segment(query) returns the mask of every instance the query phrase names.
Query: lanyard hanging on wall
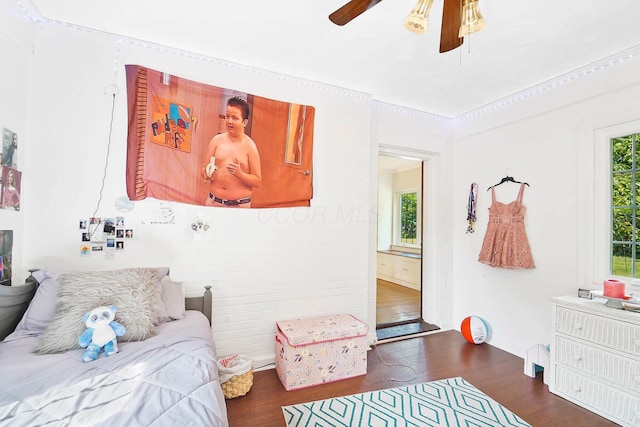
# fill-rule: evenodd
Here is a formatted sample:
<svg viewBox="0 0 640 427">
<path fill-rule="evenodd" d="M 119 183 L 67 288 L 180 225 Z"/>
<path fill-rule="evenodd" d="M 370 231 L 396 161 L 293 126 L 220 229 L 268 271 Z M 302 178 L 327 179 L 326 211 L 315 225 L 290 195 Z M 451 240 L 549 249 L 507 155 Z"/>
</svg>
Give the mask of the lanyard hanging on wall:
<svg viewBox="0 0 640 427">
<path fill-rule="evenodd" d="M 473 182 L 471 185 L 468 199 L 467 214 L 468 227 L 467 228 L 466 233 L 472 233 L 475 231 L 476 213 L 476 205 L 478 192 L 478 188 L 477 183 Z"/>
</svg>

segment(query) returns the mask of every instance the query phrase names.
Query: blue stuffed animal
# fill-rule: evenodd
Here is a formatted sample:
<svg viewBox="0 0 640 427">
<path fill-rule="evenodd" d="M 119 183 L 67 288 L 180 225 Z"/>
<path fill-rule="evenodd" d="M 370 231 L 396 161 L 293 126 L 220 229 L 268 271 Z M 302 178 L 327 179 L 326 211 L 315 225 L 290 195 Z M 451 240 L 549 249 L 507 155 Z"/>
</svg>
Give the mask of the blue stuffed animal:
<svg viewBox="0 0 640 427">
<path fill-rule="evenodd" d="M 83 320 L 87 328 L 79 338 L 78 341 L 80 346 L 87 349 L 82 357 L 83 362 L 88 362 L 96 360 L 102 348 L 104 347 L 105 356 L 109 356 L 118 352 L 117 337 L 123 335 L 126 331 L 125 327 L 115 320 L 116 305 L 98 307 L 87 313 L 83 316 Z"/>
</svg>

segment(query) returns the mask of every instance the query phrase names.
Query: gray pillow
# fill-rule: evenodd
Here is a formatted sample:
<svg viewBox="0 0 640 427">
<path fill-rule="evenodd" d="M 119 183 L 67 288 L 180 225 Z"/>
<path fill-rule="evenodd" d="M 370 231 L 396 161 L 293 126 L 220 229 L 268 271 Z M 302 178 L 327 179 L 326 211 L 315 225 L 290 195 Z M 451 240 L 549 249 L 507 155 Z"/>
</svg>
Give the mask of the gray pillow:
<svg viewBox="0 0 640 427">
<path fill-rule="evenodd" d="M 169 316 L 167 314 L 162 298 L 158 297 L 154 311 L 154 314 L 152 320 L 153 324 L 157 326 L 170 320 Z M 156 273 L 156 291 L 160 296 L 162 293 L 161 280 L 168 278 L 169 271 L 169 267 L 162 267 L 153 269 Z"/>
<path fill-rule="evenodd" d="M 162 290 L 161 298 L 164 304 L 168 318 L 171 320 L 178 320 L 184 318 L 185 306 L 185 296 L 182 283 L 172 281 L 166 277 L 161 282 Z"/>
<path fill-rule="evenodd" d="M 118 341 L 140 341 L 155 335 L 154 318 L 159 296 L 157 290 L 158 280 L 155 269 L 138 268 L 96 272 L 72 272 L 60 274 L 57 279 L 58 289 L 56 308 L 54 316 L 38 343 L 35 352 L 40 353 L 57 353 L 79 348 L 77 340 L 86 328 L 82 318 L 85 313 L 99 306 L 113 304 L 117 306 L 116 320 L 125 326 L 126 332 Z"/>
<path fill-rule="evenodd" d="M 51 270 L 37 270 L 31 274 L 39 284 L 35 294 L 29 306 L 15 330 L 8 338 L 9 340 L 24 336 L 40 336 L 45 331 L 47 326 L 52 319 L 55 313 L 55 302 L 58 289 L 57 277 L 61 273 Z"/>
</svg>

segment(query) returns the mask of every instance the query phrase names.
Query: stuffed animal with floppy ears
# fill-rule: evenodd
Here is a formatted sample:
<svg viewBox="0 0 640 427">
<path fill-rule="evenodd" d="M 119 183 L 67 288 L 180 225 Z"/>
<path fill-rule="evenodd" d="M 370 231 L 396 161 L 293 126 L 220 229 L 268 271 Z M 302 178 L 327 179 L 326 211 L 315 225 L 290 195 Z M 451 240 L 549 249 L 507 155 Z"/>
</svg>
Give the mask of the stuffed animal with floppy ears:
<svg viewBox="0 0 640 427">
<path fill-rule="evenodd" d="M 97 359 L 99 353 L 104 347 L 105 356 L 109 356 L 118 352 L 117 337 L 123 335 L 126 331 L 125 326 L 114 320 L 116 311 L 116 305 L 98 307 L 85 314 L 83 320 L 87 328 L 79 338 L 78 342 L 81 347 L 86 348 L 86 350 L 82 357 L 83 362 L 89 362 Z"/>
</svg>

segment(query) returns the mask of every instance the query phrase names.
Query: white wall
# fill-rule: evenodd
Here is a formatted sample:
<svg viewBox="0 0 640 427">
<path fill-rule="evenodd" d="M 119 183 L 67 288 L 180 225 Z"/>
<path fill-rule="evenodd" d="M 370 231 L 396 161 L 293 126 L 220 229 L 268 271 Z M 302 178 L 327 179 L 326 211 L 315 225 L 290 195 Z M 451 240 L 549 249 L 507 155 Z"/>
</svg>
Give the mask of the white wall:
<svg viewBox="0 0 640 427">
<path fill-rule="evenodd" d="M 416 159 L 422 159 L 425 163 L 425 171 L 423 179 L 424 200 L 423 220 L 422 279 L 423 285 L 422 298 L 423 318 L 428 322 L 438 325 L 443 329 L 449 329 L 453 327 L 451 320 L 452 250 L 450 234 L 452 217 L 451 202 L 452 190 L 452 162 L 451 129 L 447 120 L 441 117 L 374 101 L 372 115 L 372 142 L 381 154 L 404 156 Z M 370 261 L 371 269 L 375 270 L 375 253 Z"/>
<path fill-rule="evenodd" d="M 464 209 L 459 209 L 452 230 L 454 255 L 453 268 L 453 321 L 456 326 L 468 315 L 479 315 L 489 323 L 493 334 L 490 343 L 520 356 L 531 346 L 538 343 L 550 344 L 550 299 L 554 296 L 576 294 L 579 287 L 598 288 L 607 272 L 583 274 L 591 267 L 580 257 L 591 250 L 580 245 L 592 240 L 597 231 L 608 233 L 606 225 L 598 227 L 582 217 L 595 206 L 609 205 L 610 199 L 606 196 L 594 201 L 594 187 L 580 180 L 580 159 L 592 158 L 593 144 L 589 143 L 596 128 L 640 118 L 640 84 L 628 85 L 628 80 L 620 80 L 621 75 L 634 69 L 639 72 L 639 61 L 635 59 L 615 70 L 600 73 L 546 94 L 534 102 L 540 105 L 549 104 L 549 108 L 541 112 L 525 104 L 515 106 L 505 113 L 519 115 L 515 121 L 501 123 L 501 117 L 484 116 L 473 123 L 463 123 L 458 127 L 454 147 L 454 196 L 460 206 L 466 204 L 470 182 L 477 182 L 479 186 L 476 234 L 465 234 L 466 223 Z M 523 202 L 527 208 L 526 229 L 536 267 L 532 270 L 510 270 L 493 268 L 477 262 L 488 219 L 491 193 L 486 190 L 507 174 L 530 184 L 525 190 Z M 504 184 L 496 188 L 497 199 L 506 203 L 516 198 L 518 184 Z M 607 78 L 611 79 L 610 90 L 603 93 L 593 93 Z M 573 101 L 572 96 L 578 90 L 592 97 Z M 582 172 L 582 178 L 592 177 L 595 170 L 591 167 Z"/>
<path fill-rule="evenodd" d="M 7 18 L 0 20 L 0 51 L 2 59 L 2 77 L 0 81 L 0 150 L 2 150 L 1 141 L 2 129 L 6 128 L 18 134 L 17 167 L 19 171 L 25 171 L 28 163 L 26 149 L 29 139 L 27 122 L 27 76 L 26 72 L 28 61 L 29 35 L 15 22 L 13 13 L 4 5 L 0 5 L 0 13 Z M 13 230 L 13 239 L 12 262 L 13 267 L 12 280 L 13 284 L 19 284 L 24 280 L 22 267 L 23 263 L 24 233 L 24 209 L 19 211 L 0 209 L 0 230 Z M 23 179 L 21 188 L 24 193 L 30 189 Z"/>
<path fill-rule="evenodd" d="M 214 301 L 213 333 L 220 355 L 243 352 L 265 361 L 273 357 L 275 320 L 347 311 L 370 323 L 372 338 L 375 334 L 375 315 L 369 312 L 369 278 L 370 223 L 375 216 L 369 193 L 370 158 L 370 98 L 365 95 L 207 58 L 202 58 L 52 23 L 36 26 L 28 94 L 30 143 L 27 148 L 30 160 L 24 207 L 26 228 L 23 276 L 27 268 L 82 269 L 108 269 L 129 266 L 170 266 L 173 279 L 194 284 L 213 284 Z M 311 208 L 224 210 L 169 203 L 175 221 L 171 224 L 153 225 L 154 219 L 162 218 L 161 203 L 151 199 L 136 203 L 132 213 L 117 212 L 114 201 L 125 194 L 125 164 L 127 121 L 124 64 L 136 63 L 209 84 L 246 91 L 257 95 L 312 105 L 316 108 L 314 147 L 314 191 Z M 112 261 L 99 254 L 81 258 L 78 219 L 94 216 L 108 148 L 109 160 L 101 203 L 95 217 L 124 215 L 127 226 L 133 226 L 135 238 Z M 194 242 L 189 224 L 198 217 L 211 222 L 210 239 Z M 109 148 L 109 130 L 113 83 L 117 88 L 112 134 Z"/>
<path fill-rule="evenodd" d="M 378 154 L 406 155 L 425 160 L 425 232 L 423 266 L 425 319 L 446 329 L 458 326 L 463 317 L 474 313 L 485 318 L 493 328 L 492 344 L 518 355 L 531 345 L 549 340 L 549 299 L 554 295 L 574 293 L 580 276 L 582 233 L 594 233 L 579 227 L 576 216 L 590 190 L 579 182 L 577 160 L 583 157 L 582 142 L 592 134 L 600 115 L 612 126 L 620 117 L 639 116 L 638 56 L 551 90 L 451 121 L 443 118 L 369 100 L 367 95 L 222 61 L 53 23 L 36 23 L 3 10 L 3 20 L 11 23 L 0 34 L 0 56 L 14 60 L 16 71 L 2 83 L 2 94 L 18 104 L 14 110 L 0 104 L 1 120 L 25 135 L 20 154 L 24 164 L 22 213 L 9 217 L 1 211 L 2 228 L 14 227 L 20 237 L 16 246 L 22 255 L 14 274 L 25 277 L 28 268 L 106 269 L 130 266 L 170 266 L 173 277 L 195 287 L 209 282 L 214 288 L 214 334 L 220 354 L 244 352 L 266 361 L 273 356 L 274 320 L 305 315 L 347 311 L 369 322 L 372 340 L 375 320 L 376 183 Z M 114 201 L 125 194 L 126 107 L 123 68 L 126 63 L 136 63 L 207 83 L 317 107 L 314 149 L 314 196 L 311 208 L 232 211 L 144 200 L 129 213 L 118 212 Z M 529 271 L 504 271 L 477 263 L 490 198 L 485 189 L 507 173 L 529 182 L 523 201 L 528 208 L 527 227 L 537 269 Z M 124 215 L 137 236 L 113 261 L 100 256 L 81 258 L 78 220 L 95 214 L 108 149 L 109 159 L 98 216 Z M 465 234 L 469 183 L 480 184 L 477 233 Z M 199 217 L 212 223 L 209 239 L 194 242 L 189 224 Z M 515 197 L 515 186 L 501 186 L 497 196 L 503 201 Z M 117 88 L 111 143 L 109 138 L 113 87 Z M 153 224 L 167 208 L 172 211 L 170 224 Z"/>
<path fill-rule="evenodd" d="M 392 222 L 393 196 L 393 172 L 390 170 L 380 170 L 378 174 L 377 187 L 377 205 L 378 209 L 377 222 L 377 250 L 385 250 L 390 248 L 392 244 Z"/>
<path fill-rule="evenodd" d="M 595 222 L 607 217 L 599 213 L 599 207 L 610 202 L 605 191 L 595 192 L 596 181 L 602 178 L 594 151 L 595 140 L 600 129 L 640 119 L 640 88 L 637 77 L 640 73 L 640 55 L 637 49 L 601 60 L 591 65 L 471 112 L 446 123 L 437 117 L 387 105 L 375 105 L 373 120 L 373 136 L 381 151 L 398 152 L 417 150 L 440 165 L 438 172 L 425 177 L 436 212 L 426 212 L 427 223 L 423 275 L 427 280 L 423 300 L 426 319 L 444 327 L 458 329 L 463 317 L 476 314 L 486 319 L 491 327 L 490 344 L 522 357 L 527 348 L 538 343 L 550 344 L 550 299 L 554 296 L 576 293 L 581 286 L 597 289 L 607 275 L 605 262 L 600 259 L 608 250 L 599 237 L 608 228 Z M 507 173 L 531 184 L 525 189 L 524 203 L 527 208 L 526 227 L 536 265 L 535 270 L 517 271 L 491 268 L 477 261 L 488 218 L 487 211 L 492 199 L 487 187 L 496 183 Z M 467 201 L 471 182 L 479 184 L 478 220 L 475 234 L 466 234 Z M 514 184 L 497 187 L 498 200 L 509 201 L 516 197 L 518 188 Z"/>
<path fill-rule="evenodd" d="M 378 197 L 377 206 L 378 212 L 377 219 L 378 223 L 377 240 L 377 250 L 389 250 L 393 244 L 393 212 L 394 206 L 393 201 L 395 193 L 399 191 L 420 190 L 422 178 L 422 170 L 420 166 L 415 168 L 401 171 L 387 170 L 379 170 L 377 185 L 378 185 Z M 414 163 L 420 164 L 418 161 Z"/>
</svg>

